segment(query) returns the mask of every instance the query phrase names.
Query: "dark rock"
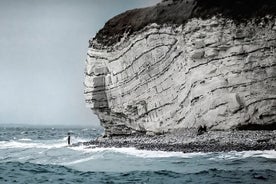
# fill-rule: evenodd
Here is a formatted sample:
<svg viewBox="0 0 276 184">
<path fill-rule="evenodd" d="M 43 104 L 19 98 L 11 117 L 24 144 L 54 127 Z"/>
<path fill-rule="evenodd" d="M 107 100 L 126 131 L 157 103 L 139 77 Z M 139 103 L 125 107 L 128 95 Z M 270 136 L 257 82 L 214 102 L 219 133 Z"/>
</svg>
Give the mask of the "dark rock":
<svg viewBox="0 0 276 184">
<path fill-rule="evenodd" d="M 204 126 L 200 125 L 197 132 L 197 135 L 201 135 L 206 132 L 207 132 L 207 128 L 206 125 L 202 125 Z"/>
<path fill-rule="evenodd" d="M 103 29 L 98 32 L 95 38 L 100 45 L 108 46 L 112 46 L 122 38 L 125 33 L 131 34 L 140 30 L 152 23 L 156 23 L 160 25 L 165 24 L 172 24 L 176 25 L 185 24 L 190 19 L 196 17 L 206 19 L 218 15 L 235 20 L 236 22 L 240 22 L 246 19 L 261 17 L 269 14 L 276 15 L 276 0 L 265 0 L 267 1 L 260 0 L 175 0 L 168 4 L 168 2 L 164 1 L 156 6 L 131 10 L 114 17 L 106 23 Z M 92 46 L 92 42 L 90 40 L 90 47 Z"/>
<path fill-rule="evenodd" d="M 241 125 L 236 128 L 239 130 L 276 130 L 276 122 L 272 122 L 274 123 L 266 124 L 251 124 Z"/>
<path fill-rule="evenodd" d="M 266 180 L 268 179 L 261 175 L 254 175 L 253 178 L 255 179 L 262 180 Z"/>
</svg>

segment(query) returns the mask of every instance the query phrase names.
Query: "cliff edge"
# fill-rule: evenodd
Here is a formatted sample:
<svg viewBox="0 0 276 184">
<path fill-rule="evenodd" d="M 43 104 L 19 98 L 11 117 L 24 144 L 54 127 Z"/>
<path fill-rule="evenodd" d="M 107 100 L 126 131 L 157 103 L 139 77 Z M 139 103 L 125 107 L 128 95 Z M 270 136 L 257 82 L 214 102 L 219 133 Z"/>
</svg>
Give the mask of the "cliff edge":
<svg viewBox="0 0 276 184">
<path fill-rule="evenodd" d="M 198 128 L 201 124 L 212 130 L 227 130 L 231 129 L 248 130 L 261 129 L 276 130 L 276 8 L 276 0 L 270 0 L 265 1 L 259 0 L 165 0 L 156 6 L 128 11 L 109 20 L 104 27 L 90 42 L 85 73 L 85 97 L 87 106 L 97 114 L 105 131 L 106 135 L 124 135 L 136 133 L 153 133 L 158 134 L 183 129 Z"/>
</svg>

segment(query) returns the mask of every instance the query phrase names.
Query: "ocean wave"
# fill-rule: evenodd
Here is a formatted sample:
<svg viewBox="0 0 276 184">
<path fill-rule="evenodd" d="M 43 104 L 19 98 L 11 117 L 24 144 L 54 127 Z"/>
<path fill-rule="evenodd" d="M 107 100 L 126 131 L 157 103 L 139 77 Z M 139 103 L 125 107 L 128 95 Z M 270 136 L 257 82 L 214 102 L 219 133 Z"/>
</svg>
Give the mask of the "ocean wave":
<svg viewBox="0 0 276 184">
<path fill-rule="evenodd" d="M 242 159 L 256 157 L 261 157 L 271 159 L 276 159 L 276 151 L 274 150 L 266 150 L 262 151 L 244 151 L 240 152 L 234 151 L 223 153 L 216 154 L 218 155 L 209 159 L 211 160 L 229 160 Z"/>
<path fill-rule="evenodd" d="M 141 150 L 134 148 L 117 148 L 113 147 L 109 148 L 103 148 L 97 147 L 93 148 L 93 144 L 92 146 L 88 146 L 80 145 L 81 146 L 71 147 L 69 148 L 71 149 L 88 153 L 93 153 L 110 152 L 117 153 L 134 156 L 136 157 L 149 158 L 167 158 L 172 157 L 187 158 L 191 158 L 199 156 L 202 156 L 211 157 L 210 160 L 219 160 L 244 159 L 250 157 L 261 157 L 265 158 L 274 159 L 276 158 L 276 152 L 275 150 L 253 151 L 244 151 L 240 152 L 236 151 L 226 152 L 220 152 L 214 153 L 210 152 L 206 153 L 201 152 L 187 153 L 179 152 L 159 151 Z"/>
<path fill-rule="evenodd" d="M 196 156 L 199 156 L 206 155 L 206 153 L 200 153 L 202 152 L 195 153 L 191 153 L 175 152 L 157 151 L 143 150 L 139 150 L 135 148 L 117 148 L 113 147 L 109 148 L 90 148 L 86 146 L 80 145 L 82 146 L 74 147 L 69 148 L 71 149 L 88 153 L 97 153 L 106 152 L 117 153 L 134 156 L 136 157 L 149 158 L 164 158 L 175 157 L 188 158 L 192 158 Z"/>
<path fill-rule="evenodd" d="M 32 139 L 24 138 L 18 140 L 21 141 L 29 141 L 27 142 L 32 141 Z"/>
<path fill-rule="evenodd" d="M 46 149 L 59 148 L 67 146 L 66 143 L 47 143 L 32 142 L 26 141 L 21 142 L 19 141 L 0 141 L 0 149 L 13 149 L 24 148 L 22 149 L 31 148 L 44 148 Z"/>
<path fill-rule="evenodd" d="M 79 159 L 69 162 L 61 163 L 61 165 L 68 166 L 77 164 L 89 161 L 95 159 L 95 156 L 91 156 L 89 157 L 84 158 L 80 159 Z"/>
<path fill-rule="evenodd" d="M 0 167 L 4 170 L 0 173 L 0 177 L 8 183 L 20 182 L 21 183 L 108 183 L 109 181 L 113 183 L 275 183 L 276 176 L 276 172 L 270 169 L 240 170 L 236 169 L 228 170 L 213 168 L 214 164 L 210 167 L 197 171 L 189 173 L 183 173 L 171 171 L 170 168 L 154 170 L 130 171 L 122 172 L 114 171 L 110 172 L 94 171 L 93 172 L 81 171 L 76 170 L 69 167 L 49 164 L 41 165 L 41 164 L 14 162 L 8 162 L 4 163 L 0 163 Z"/>
<path fill-rule="evenodd" d="M 42 148 L 47 149 L 60 148 L 68 146 L 67 143 L 67 137 L 64 137 L 64 138 L 53 140 L 34 140 L 27 138 L 22 138 L 17 140 L 1 141 L 0 142 L 0 149 L 5 149 L 10 148 L 8 149 L 25 148 Z M 71 137 L 71 141 L 73 145 L 74 144 L 85 142 L 89 140 L 79 137 Z"/>
</svg>

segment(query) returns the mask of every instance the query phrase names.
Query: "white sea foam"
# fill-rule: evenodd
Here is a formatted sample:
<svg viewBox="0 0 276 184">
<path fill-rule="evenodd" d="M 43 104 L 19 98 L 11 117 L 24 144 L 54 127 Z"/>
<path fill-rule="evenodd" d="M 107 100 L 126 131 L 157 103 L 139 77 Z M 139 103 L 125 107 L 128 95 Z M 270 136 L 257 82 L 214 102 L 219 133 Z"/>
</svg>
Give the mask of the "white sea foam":
<svg viewBox="0 0 276 184">
<path fill-rule="evenodd" d="M 47 149 L 58 148 L 65 147 L 66 145 L 66 143 L 62 143 L 58 142 L 52 143 L 33 142 L 27 141 L 23 142 L 17 141 L 0 141 L 0 149 L 8 149 L 24 148 L 42 148 Z"/>
<path fill-rule="evenodd" d="M 27 138 L 22 138 L 18 140 L 2 141 L 0 141 L 0 149 L 4 149 L 11 148 L 9 149 L 15 148 L 13 149 L 20 148 L 40 148 L 49 149 L 66 147 L 67 145 L 67 137 L 63 137 L 63 138 L 56 140 L 34 140 Z M 84 142 L 89 141 L 86 139 L 84 139 L 80 137 L 71 137 L 71 142 L 72 144 Z"/>
<path fill-rule="evenodd" d="M 71 143 L 73 144 L 77 143 L 81 143 L 90 141 L 91 140 L 87 139 L 84 138 L 71 136 Z M 68 137 L 67 136 L 63 138 L 59 141 L 63 141 L 67 142 Z"/>
<path fill-rule="evenodd" d="M 212 158 L 209 159 L 211 160 L 230 160 L 243 159 L 253 157 L 262 157 L 271 159 L 275 159 L 276 157 L 276 151 L 274 150 L 265 150 L 263 151 L 243 151 L 241 152 L 233 151 L 225 153 L 218 153 L 219 155 Z"/>
<path fill-rule="evenodd" d="M 72 137 L 71 140 L 73 144 L 76 143 L 81 143 L 90 141 L 90 139 L 87 139 L 79 137 Z"/>
<path fill-rule="evenodd" d="M 20 141 L 32 141 L 32 139 L 24 138 L 20 139 L 18 140 Z"/>
<path fill-rule="evenodd" d="M 82 151 L 88 153 L 95 153 L 110 152 L 123 154 L 137 157 L 148 158 L 165 158 L 172 157 L 191 158 L 196 156 L 207 155 L 204 153 L 190 153 L 174 152 L 158 151 L 140 150 L 139 150 L 135 148 L 113 148 L 115 147 L 109 148 L 89 148 L 85 146 L 79 146 L 69 148 L 78 151 Z"/>
<path fill-rule="evenodd" d="M 90 156 L 90 157 L 80 159 L 66 163 L 62 163 L 61 165 L 65 165 L 70 166 L 68 165 L 73 165 L 85 162 L 95 159 L 95 157 L 94 156 Z"/>
<path fill-rule="evenodd" d="M 195 156 L 201 155 L 201 153 L 187 153 L 187 154 L 180 152 L 173 152 L 157 151 L 139 150 L 138 150 L 134 148 L 111 148 L 111 150 L 115 152 L 138 157 L 149 158 L 161 158 L 174 157 L 191 158 Z"/>
<path fill-rule="evenodd" d="M 276 151 L 274 150 L 266 150 L 264 151 L 248 151 L 242 152 L 242 156 L 243 158 L 254 157 L 261 157 L 275 159 L 276 157 Z"/>
</svg>

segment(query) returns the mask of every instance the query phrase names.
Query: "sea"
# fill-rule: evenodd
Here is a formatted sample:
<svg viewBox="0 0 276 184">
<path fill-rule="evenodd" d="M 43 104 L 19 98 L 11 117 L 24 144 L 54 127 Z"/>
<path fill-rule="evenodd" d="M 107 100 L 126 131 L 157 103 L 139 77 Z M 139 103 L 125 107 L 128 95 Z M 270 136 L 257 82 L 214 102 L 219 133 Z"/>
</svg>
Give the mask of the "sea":
<svg viewBox="0 0 276 184">
<path fill-rule="evenodd" d="M 134 183 L 145 184 L 156 184 L 201 183 L 205 184 L 250 183 L 250 184 L 261 183 L 276 184 L 276 150 L 259 151 L 200 153 L 190 153 L 138 150 L 134 148 L 90 148 L 80 144 L 76 146 L 67 146 L 67 133 L 71 132 L 71 140 L 73 144 L 88 141 L 97 137 L 103 133 L 103 129 L 93 128 L 81 128 L 21 127 L 0 127 L 0 184 L 20 183 L 25 184 L 58 183 L 65 184 L 85 183 L 89 184 L 106 183 L 111 184 L 115 183 L 130 184 Z"/>
</svg>

